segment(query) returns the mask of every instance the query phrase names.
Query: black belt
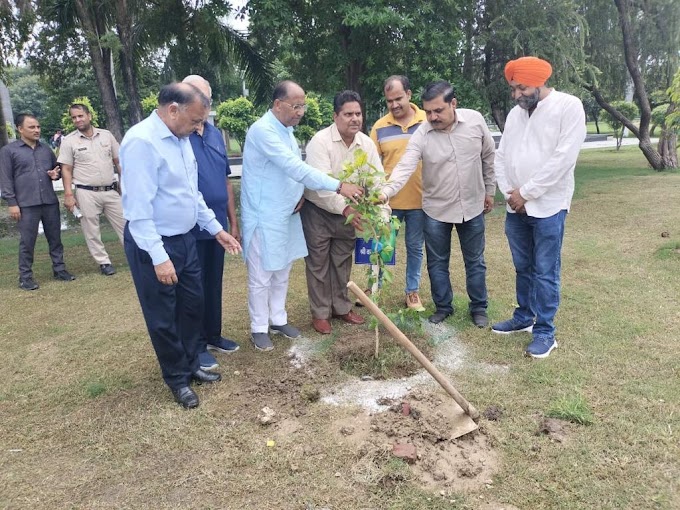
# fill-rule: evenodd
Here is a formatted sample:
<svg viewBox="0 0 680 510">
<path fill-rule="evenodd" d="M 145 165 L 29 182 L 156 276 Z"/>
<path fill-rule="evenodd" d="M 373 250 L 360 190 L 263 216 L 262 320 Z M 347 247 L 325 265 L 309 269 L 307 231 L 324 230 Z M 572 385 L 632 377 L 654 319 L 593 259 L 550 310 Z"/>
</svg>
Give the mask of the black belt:
<svg viewBox="0 0 680 510">
<path fill-rule="evenodd" d="M 76 188 L 83 189 L 91 191 L 106 191 L 117 190 L 117 183 L 113 183 L 112 185 L 104 186 L 92 186 L 77 184 L 75 186 Z"/>
</svg>

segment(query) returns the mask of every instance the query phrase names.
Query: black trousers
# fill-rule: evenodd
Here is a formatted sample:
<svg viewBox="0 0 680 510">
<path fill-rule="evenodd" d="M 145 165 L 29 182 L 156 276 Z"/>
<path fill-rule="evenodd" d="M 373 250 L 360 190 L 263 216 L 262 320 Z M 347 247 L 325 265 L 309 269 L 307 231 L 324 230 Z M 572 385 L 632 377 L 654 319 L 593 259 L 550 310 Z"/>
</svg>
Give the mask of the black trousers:
<svg viewBox="0 0 680 510">
<path fill-rule="evenodd" d="M 199 348 L 198 352 L 205 352 L 207 342 L 221 338 L 222 318 L 222 290 L 225 250 L 214 238 L 205 240 L 197 240 L 196 244 L 199 262 L 201 269 L 204 300 L 204 309 Z"/>
<path fill-rule="evenodd" d="M 197 353 L 203 309 L 203 293 L 195 239 L 191 233 L 174 236 L 162 237 L 164 247 L 175 267 L 178 283 L 174 285 L 163 285 L 158 281 L 150 255 L 137 246 L 126 223 L 124 234 L 124 248 L 152 344 L 156 353 L 165 383 L 174 390 L 191 383 L 191 374 L 199 368 Z"/>
<path fill-rule="evenodd" d="M 59 203 L 24 207 L 20 207 L 21 217 L 17 224 L 20 235 L 19 254 L 19 275 L 21 280 L 33 277 L 32 267 L 34 259 L 34 250 L 40 221 L 42 221 L 44 231 L 49 247 L 49 251 L 52 262 L 53 271 L 60 271 L 65 270 L 64 251 L 61 239 L 61 223 Z"/>
</svg>

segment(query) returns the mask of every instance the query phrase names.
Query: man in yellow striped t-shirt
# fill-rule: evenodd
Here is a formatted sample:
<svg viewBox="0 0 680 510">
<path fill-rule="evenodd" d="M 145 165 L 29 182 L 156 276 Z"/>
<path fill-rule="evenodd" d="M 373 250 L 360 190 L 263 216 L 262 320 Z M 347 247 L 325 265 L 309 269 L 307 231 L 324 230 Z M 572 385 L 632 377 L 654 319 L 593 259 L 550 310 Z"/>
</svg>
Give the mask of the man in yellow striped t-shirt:
<svg viewBox="0 0 680 510">
<path fill-rule="evenodd" d="M 370 134 L 378 149 L 386 174 L 390 175 L 404 153 L 410 137 L 426 118 L 425 112 L 411 102 L 411 92 L 408 77 L 400 75 L 394 75 L 386 79 L 384 85 L 384 94 L 389 112 L 375 123 Z M 422 186 L 421 163 L 419 163 L 417 169 L 403 188 L 390 201 L 393 215 L 405 224 L 405 241 L 407 253 L 406 276 L 406 303 L 409 308 L 419 311 L 425 311 L 419 296 L 424 237 L 423 232 L 425 217 L 422 208 Z"/>
</svg>

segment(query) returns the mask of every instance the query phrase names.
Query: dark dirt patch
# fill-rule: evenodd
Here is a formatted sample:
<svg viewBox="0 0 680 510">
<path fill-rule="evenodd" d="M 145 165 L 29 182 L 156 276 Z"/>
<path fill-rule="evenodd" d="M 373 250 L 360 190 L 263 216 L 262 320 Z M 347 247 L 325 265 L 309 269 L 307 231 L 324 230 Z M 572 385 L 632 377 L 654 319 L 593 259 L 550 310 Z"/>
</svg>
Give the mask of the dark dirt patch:
<svg viewBox="0 0 680 510">
<path fill-rule="evenodd" d="M 482 414 L 487 420 L 492 421 L 499 421 L 503 415 L 503 411 L 499 406 L 493 405 L 487 408 Z"/>
<path fill-rule="evenodd" d="M 331 362 L 337 363 L 344 372 L 359 377 L 371 377 L 375 379 L 391 379 L 409 377 L 422 369 L 421 365 L 408 353 L 388 334 L 381 332 L 380 337 L 380 347 L 378 357 L 375 356 L 375 332 L 368 330 L 360 330 L 353 332 L 334 342 L 330 348 L 328 355 Z M 429 360 L 433 359 L 433 349 L 424 337 L 413 336 L 410 339 Z"/>
</svg>

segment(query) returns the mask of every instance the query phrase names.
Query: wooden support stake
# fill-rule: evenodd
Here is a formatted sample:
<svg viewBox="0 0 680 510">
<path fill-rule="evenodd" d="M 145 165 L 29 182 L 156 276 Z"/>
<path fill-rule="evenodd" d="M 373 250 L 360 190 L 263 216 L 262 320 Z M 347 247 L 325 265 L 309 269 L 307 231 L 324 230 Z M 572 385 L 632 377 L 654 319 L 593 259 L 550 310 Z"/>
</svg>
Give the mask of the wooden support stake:
<svg viewBox="0 0 680 510">
<path fill-rule="evenodd" d="M 440 372 L 382 311 L 352 280 L 347 285 L 352 292 L 361 302 L 383 325 L 387 330 L 397 341 L 402 346 L 415 358 L 455 401 L 473 420 L 477 421 L 480 416 L 478 410 L 467 401 Z"/>
</svg>

